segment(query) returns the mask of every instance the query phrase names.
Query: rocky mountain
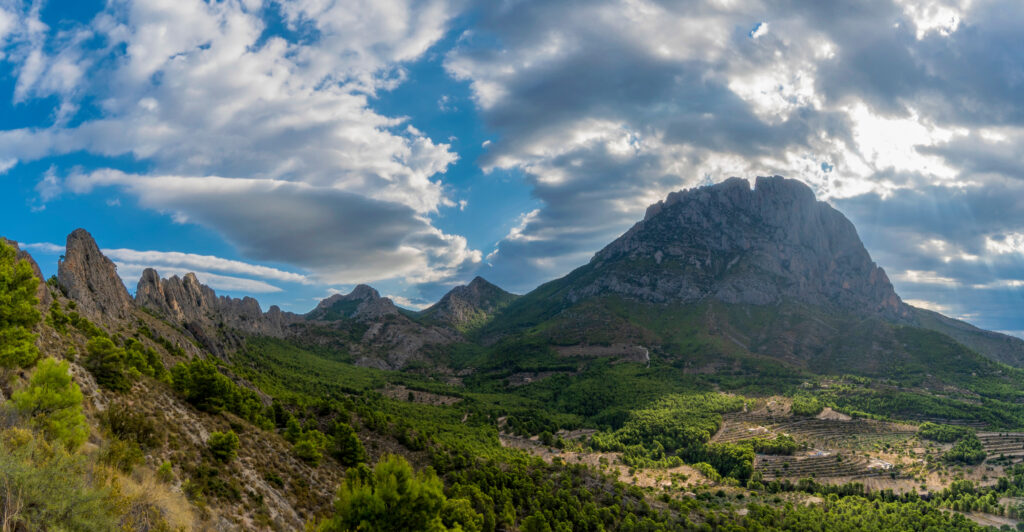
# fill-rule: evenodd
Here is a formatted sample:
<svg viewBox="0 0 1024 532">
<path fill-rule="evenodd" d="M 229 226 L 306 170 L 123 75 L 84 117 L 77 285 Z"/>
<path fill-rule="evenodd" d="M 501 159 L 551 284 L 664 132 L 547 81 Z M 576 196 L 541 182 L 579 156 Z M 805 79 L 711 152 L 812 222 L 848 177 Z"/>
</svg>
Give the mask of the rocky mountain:
<svg viewBox="0 0 1024 532">
<path fill-rule="evenodd" d="M 438 302 L 419 313 L 418 317 L 426 322 L 443 324 L 464 332 L 472 330 L 481 326 L 497 312 L 504 308 L 518 297 L 508 292 L 478 276 L 467 285 L 459 286 L 453 289 L 443 296 Z"/>
<path fill-rule="evenodd" d="M 66 242 L 66 251 L 59 263 L 57 277 L 60 288 L 68 298 L 77 302 L 83 313 L 95 319 L 124 319 L 130 316 L 134 307 L 133 301 L 117 272 L 115 264 L 101 253 L 93 237 L 86 230 L 79 228 L 68 235 Z"/>
<path fill-rule="evenodd" d="M 649 207 L 643 220 L 595 255 L 588 267 L 603 273 L 589 282 L 573 287 L 566 295 L 575 300 L 602 293 L 614 293 L 643 301 L 692 303 L 711 298 L 727 303 L 772 305 L 787 299 L 822 308 L 895 318 L 908 315 L 908 309 L 896 294 L 885 272 L 872 261 L 850 221 L 828 204 L 817 201 L 811 189 L 799 181 L 777 177 L 758 177 L 753 190 L 746 179 L 732 178 L 720 184 L 672 193 L 667 199 Z"/>
<path fill-rule="evenodd" d="M 851 222 L 828 204 L 817 201 L 811 189 L 799 181 L 776 176 L 758 178 L 752 189 L 747 179 L 733 178 L 719 184 L 676 192 L 648 209 L 644 219 L 599 252 L 588 263 L 564 277 L 541 286 L 509 305 L 482 332 L 487 341 L 529 330 L 541 331 L 561 351 L 596 353 L 594 344 L 618 346 L 619 352 L 642 345 L 675 344 L 680 330 L 708 336 L 721 346 L 750 354 L 765 355 L 819 371 L 856 371 L 875 374 L 901 364 L 915 365 L 921 353 L 909 352 L 897 328 L 912 327 L 937 331 L 951 343 L 959 342 L 992 360 L 1024 365 L 1024 342 L 908 306 L 898 296 L 884 271 L 873 262 Z"/>
</svg>

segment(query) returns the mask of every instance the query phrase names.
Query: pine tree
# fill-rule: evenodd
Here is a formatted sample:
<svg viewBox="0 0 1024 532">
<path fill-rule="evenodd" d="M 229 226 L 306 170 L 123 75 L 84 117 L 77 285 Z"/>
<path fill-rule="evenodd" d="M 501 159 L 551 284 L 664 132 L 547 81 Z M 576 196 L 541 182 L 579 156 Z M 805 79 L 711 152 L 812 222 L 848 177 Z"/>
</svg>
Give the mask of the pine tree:
<svg viewBox="0 0 1024 532">
<path fill-rule="evenodd" d="M 39 280 L 35 276 L 29 263 L 24 260 L 18 261 L 15 249 L 0 238 L 0 368 L 6 370 L 32 366 L 41 355 L 35 345 L 36 336 L 29 331 L 40 321 L 40 313 L 34 306 L 39 302 L 35 295 Z"/>
<path fill-rule="evenodd" d="M 31 377 L 27 387 L 13 394 L 12 402 L 18 410 L 30 417 L 30 425 L 42 432 L 48 439 L 62 443 L 70 449 L 75 449 L 88 438 L 88 429 L 83 411 L 81 390 L 73 381 L 68 371 L 68 362 L 47 358 L 40 363 Z"/>
</svg>

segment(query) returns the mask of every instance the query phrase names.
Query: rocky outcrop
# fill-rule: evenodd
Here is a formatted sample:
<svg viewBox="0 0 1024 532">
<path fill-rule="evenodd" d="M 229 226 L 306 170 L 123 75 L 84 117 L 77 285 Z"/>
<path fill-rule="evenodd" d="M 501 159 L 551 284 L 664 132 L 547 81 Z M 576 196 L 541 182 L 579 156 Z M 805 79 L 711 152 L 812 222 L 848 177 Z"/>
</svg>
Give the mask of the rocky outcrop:
<svg viewBox="0 0 1024 532">
<path fill-rule="evenodd" d="M 117 272 L 115 264 L 101 253 L 92 236 L 83 229 L 76 229 L 67 238 L 65 254 L 58 264 L 58 284 L 67 297 L 77 302 L 81 311 L 92 318 L 105 319 L 127 319 L 134 309 L 133 301 Z"/>
<path fill-rule="evenodd" d="M 443 296 L 437 303 L 418 314 L 424 321 L 444 324 L 461 331 L 465 331 L 478 327 L 484 323 L 497 312 L 509 305 L 517 296 L 506 291 L 478 276 L 467 285 L 456 287 Z"/>
<path fill-rule="evenodd" d="M 568 296 L 574 301 L 605 292 L 651 302 L 696 302 L 711 298 L 727 303 L 766 305 L 791 300 L 821 308 L 896 319 L 909 316 L 909 309 L 896 294 L 884 271 L 873 262 L 850 221 L 828 204 L 816 200 L 811 189 L 799 181 L 777 177 L 758 177 L 753 190 L 745 179 L 732 178 L 720 184 L 672 193 L 666 200 L 650 206 L 643 221 L 595 255 L 588 267 L 601 274 L 590 276 L 590 281 L 573 287 Z"/>
<path fill-rule="evenodd" d="M 218 297 L 213 289 L 199 282 L 194 273 L 188 273 L 182 278 L 175 276 L 162 280 L 156 270 L 149 268 L 143 272 L 136 290 L 135 302 L 140 306 L 151 310 L 173 322 L 185 325 L 196 335 L 195 329 L 203 329 L 208 336 L 218 329 L 233 329 L 244 333 L 279 337 L 284 336 L 286 327 L 298 319 L 297 315 L 282 312 L 276 305 L 264 314 L 257 300 L 250 297 L 239 299 L 223 296 Z"/>
</svg>

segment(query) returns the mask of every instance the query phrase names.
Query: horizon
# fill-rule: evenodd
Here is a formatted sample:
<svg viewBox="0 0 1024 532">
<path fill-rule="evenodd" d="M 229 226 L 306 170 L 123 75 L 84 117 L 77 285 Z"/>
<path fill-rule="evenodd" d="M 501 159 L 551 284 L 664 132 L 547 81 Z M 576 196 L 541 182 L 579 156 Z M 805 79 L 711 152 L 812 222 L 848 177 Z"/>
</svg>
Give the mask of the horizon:
<svg viewBox="0 0 1024 532">
<path fill-rule="evenodd" d="M 255 297 L 261 305 L 304 314 L 322 299 L 367 283 L 400 306 L 418 311 L 478 275 L 508 291 L 520 294 L 569 273 L 643 217 L 646 208 L 672 191 L 717 183 L 733 176 L 780 175 L 801 181 L 853 222 L 872 259 L 886 271 L 904 302 L 1024 338 L 1024 172 L 1024 101 L 1018 95 L 1024 55 L 1013 21 L 1024 18 L 1020 2 L 877 2 L 873 4 L 793 6 L 771 2 L 706 3 L 674 8 L 655 3 L 525 4 L 516 10 L 470 2 L 370 5 L 354 10 L 305 2 L 234 1 L 213 5 L 190 0 L 166 5 L 142 2 L 0 2 L 0 233 L 26 247 L 49 277 L 71 229 L 85 227 L 116 265 L 130 292 L 145 266 L 166 277 L 191 271 L 222 295 Z"/>
</svg>

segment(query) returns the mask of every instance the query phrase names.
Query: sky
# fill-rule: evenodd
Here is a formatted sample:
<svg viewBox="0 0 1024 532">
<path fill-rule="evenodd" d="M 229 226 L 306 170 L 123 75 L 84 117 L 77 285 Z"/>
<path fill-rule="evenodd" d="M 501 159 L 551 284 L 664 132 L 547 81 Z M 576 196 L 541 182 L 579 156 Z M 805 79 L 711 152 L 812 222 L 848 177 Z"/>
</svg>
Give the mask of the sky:
<svg viewBox="0 0 1024 532">
<path fill-rule="evenodd" d="M 1024 337 L 1024 40 L 1019 37 L 1024 5 L 1020 0 L 864 0 L 827 2 L 791 0 L 536 0 L 221 0 L 0 0 L 0 234 L 22 243 L 51 275 L 68 233 L 80 226 L 91 232 L 131 289 L 146 266 L 166 276 L 192 271 L 219 292 L 305 313 L 320 299 L 366 282 L 408 308 L 421 308 L 477 274 L 518 294 L 567 273 L 642 218 L 645 208 L 675 190 L 716 183 L 733 176 L 781 175 L 802 180 L 854 222 L 866 246 L 906 301 L 988 328 Z"/>
</svg>

